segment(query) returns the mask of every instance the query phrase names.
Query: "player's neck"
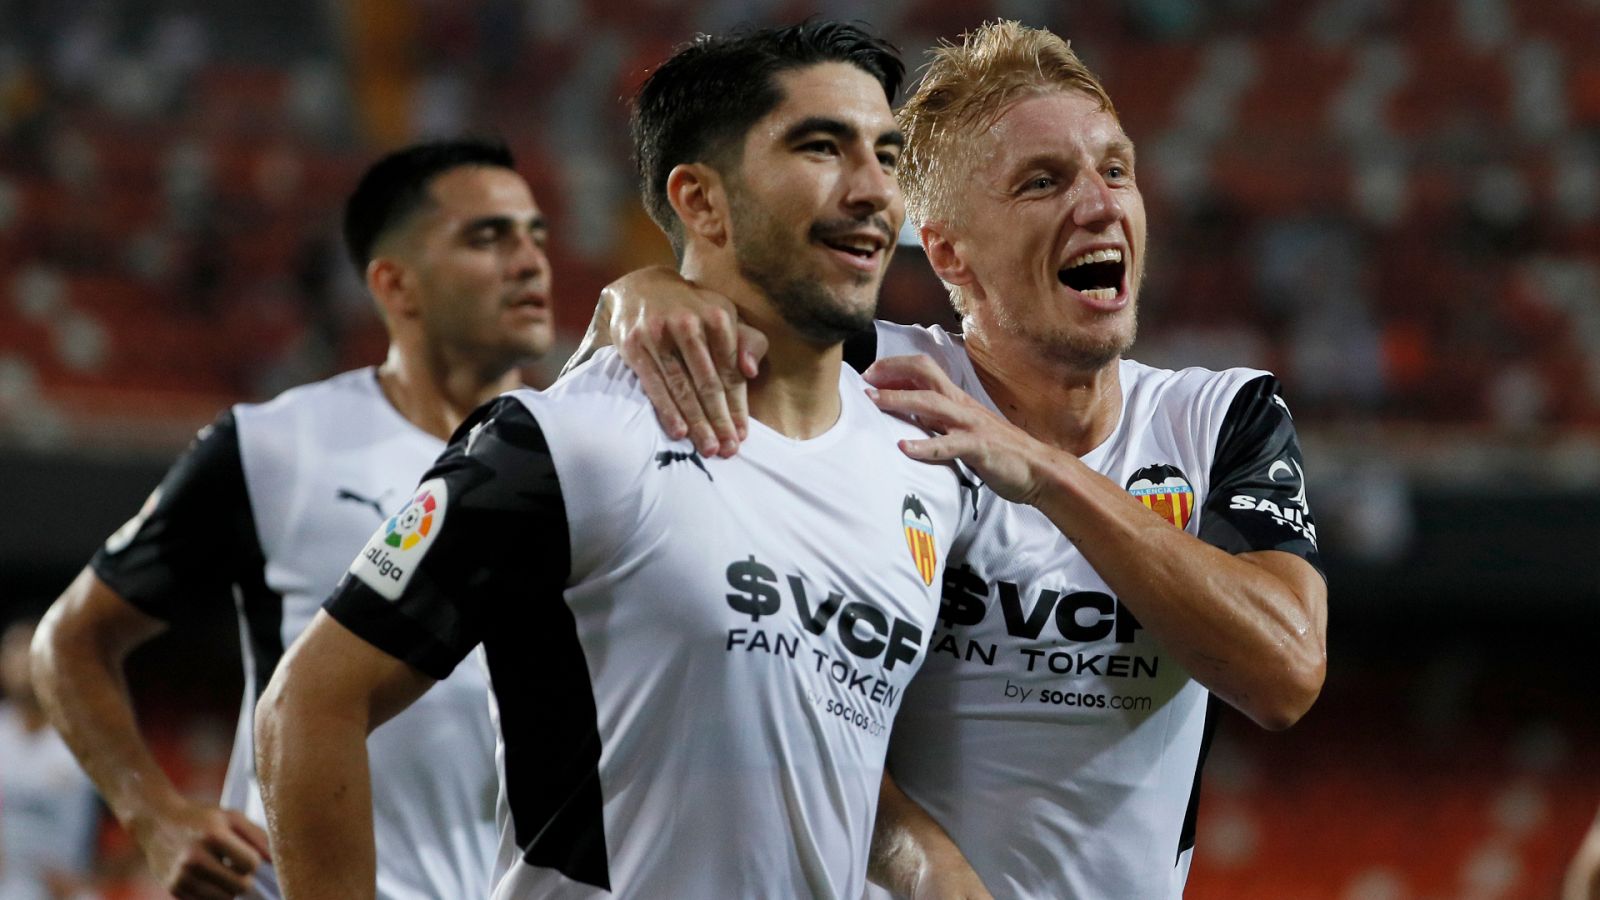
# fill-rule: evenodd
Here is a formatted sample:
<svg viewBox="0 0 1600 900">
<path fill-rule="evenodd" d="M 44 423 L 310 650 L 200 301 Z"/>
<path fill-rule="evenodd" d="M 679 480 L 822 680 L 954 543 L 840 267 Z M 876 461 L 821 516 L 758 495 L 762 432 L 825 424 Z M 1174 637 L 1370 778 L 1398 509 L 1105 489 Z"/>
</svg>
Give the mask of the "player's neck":
<svg viewBox="0 0 1600 900">
<path fill-rule="evenodd" d="M 791 438 L 803 440 L 821 435 L 837 423 L 841 410 L 839 391 L 840 368 L 842 364 L 842 345 L 819 346 L 790 334 L 776 337 L 769 324 L 750 321 L 751 325 L 765 331 L 769 338 L 769 348 L 757 377 L 749 383 L 748 394 L 750 415 L 774 430 Z"/>
<path fill-rule="evenodd" d="M 1034 437 L 1081 457 L 1101 445 L 1114 432 L 1123 410 L 1119 359 L 1093 370 L 1080 370 L 1046 358 L 1035 349 L 981 332 L 965 335 L 965 345 L 976 374 L 992 400 L 1005 417 Z"/>
<path fill-rule="evenodd" d="M 387 358 L 378 369 L 379 383 L 387 399 L 402 416 L 420 429 L 447 441 L 460 423 L 476 408 L 496 396 L 520 386 L 519 373 L 514 369 L 497 373 L 448 359 L 443 352 L 428 353 L 420 349 L 403 348 L 397 343 L 391 343 Z"/>
<path fill-rule="evenodd" d="M 757 377 L 748 382 L 749 414 L 762 424 L 792 439 L 803 440 L 818 436 L 834 426 L 842 409 L 838 389 L 843 344 L 821 344 L 798 333 L 774 308 L 772 302 L 731 267 L 731 259 L 707 260 L 691 248 L 680 270 L 685 277 L 729 298 L 736 306 L 741 321 L 766 335 L 769 347 Z"/>
</svg>

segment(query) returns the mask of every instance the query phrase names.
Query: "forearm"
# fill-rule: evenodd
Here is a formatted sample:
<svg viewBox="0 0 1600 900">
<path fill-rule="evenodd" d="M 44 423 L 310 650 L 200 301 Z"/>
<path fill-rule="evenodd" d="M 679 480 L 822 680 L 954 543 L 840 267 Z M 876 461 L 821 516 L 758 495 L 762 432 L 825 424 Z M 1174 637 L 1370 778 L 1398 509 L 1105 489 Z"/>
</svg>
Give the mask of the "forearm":
<svg viewBox="0 0 1600 900">
<path fill-rule="evenodd" d="M 882 778 L 875 826 L 870 849 L 868 875 L 870 880 L 898 897 L 915 897 L 937 874 L 946 878 L 960 878 L 969 896 L 980 896 L 977 875 L 947 832 L 918 804 L 904 793 L 886 771 Z"/>
<path fill-rule="evenodd" d="M 304 697 L 288 697 L 273 689 L 263 701 L 256 716 L 257 762 L 279 881 L 287 900 L 370 898 L 375 896 L 376 858 L 373 831 L 366 723 L 351 717 L 320 711 Z"/>
<path fill-rule="evenodd" d="M 1198 681 L 1266 728 L 1285 728 L 1305 713 L 1320 691 L 1325 669 L 1325 604 L 1317 597 L 1306 596 L 1256 561 L 1226 553 L 1173 526 L 1108 480 L 1073 458 L 1058 453 L 1046 464 L 1042 490 L 1033 502 L 1075 545 L 1146 630 Z"/>
</svg>

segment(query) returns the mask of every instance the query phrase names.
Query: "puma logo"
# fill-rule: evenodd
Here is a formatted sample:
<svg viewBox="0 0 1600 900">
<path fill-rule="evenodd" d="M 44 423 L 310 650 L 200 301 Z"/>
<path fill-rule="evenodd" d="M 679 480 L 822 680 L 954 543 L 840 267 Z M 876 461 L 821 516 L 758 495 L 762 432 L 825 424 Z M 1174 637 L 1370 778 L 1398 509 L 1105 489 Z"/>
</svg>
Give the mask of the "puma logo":
<svg viewBox="0 0 1600 900">
<path fill-rule="evenodd" d="M 338 488 L 336 500 L 346 500 L 370 507 L 376 514 L 381 522 L 388 517 L 377 499 L 365 497 L 347 488 Z"/>
<path fill-rule="evenodd" d="M 660 452 L 655 455 L 658 470 L 663 469 L 676 462 L 689 461 L 710 480 L 714 482 L 714 478 L 704 464 L 698 453 L 693 451 L 686 452 L 669 450 Z"/>
</svg>

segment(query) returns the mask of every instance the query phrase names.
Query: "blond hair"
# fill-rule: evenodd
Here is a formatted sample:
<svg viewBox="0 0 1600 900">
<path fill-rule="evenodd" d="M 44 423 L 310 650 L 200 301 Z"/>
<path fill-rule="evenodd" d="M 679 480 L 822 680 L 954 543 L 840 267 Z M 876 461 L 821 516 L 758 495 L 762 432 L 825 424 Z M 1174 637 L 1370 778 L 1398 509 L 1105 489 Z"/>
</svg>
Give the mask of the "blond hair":
<svg viewBox="0 0 1600 900">
<path fill-rule="evenodd" d="M 963 35 L 959 44 L 943 41 L 929 52 L 930 59 L 920 84 L 896 116 L 907 143 L 897 171 L 909 218 L 918 225 L 933 220 L 949 220 L 956 214 L 958 192 L 970 174 L 970 156 L 966 150 L 975 132 L 990 125 L 1019 99 L 1053 90 L 1079 91 L 1097 100 L 1101 109 L 1115 116 L 1115 109 L 1103 86 L 1063 39 L 1045 29 L 1027 27 L 1014 20 L 996 20 Z"/>
</svg>

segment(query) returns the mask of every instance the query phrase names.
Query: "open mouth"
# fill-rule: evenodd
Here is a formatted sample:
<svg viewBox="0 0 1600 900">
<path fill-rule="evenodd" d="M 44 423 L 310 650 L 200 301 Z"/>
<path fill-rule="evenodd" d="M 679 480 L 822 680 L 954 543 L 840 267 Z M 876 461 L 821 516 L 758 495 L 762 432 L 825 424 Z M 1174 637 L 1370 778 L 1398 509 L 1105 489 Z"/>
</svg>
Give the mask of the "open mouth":
<svg viewBox="0 0 1600 900">
<path fill-rule="evenodd" d="M 1058 272 L 1058 278 L 1062 284 L 1094 300 L 1112 300 L 1117 296 L 1123 282 L 1125 268 L 1122 249 L 1105 249 L 1087 252 L 1069 261 Z"/>
<path fill-rule="evenodd" d="M 825 246 L 864 261 L 871 261 L 883 247 L 883 243 L 880 239 L 869 236 L 846 235 L 823 239 L 821 241 Z"/>
</svg>

